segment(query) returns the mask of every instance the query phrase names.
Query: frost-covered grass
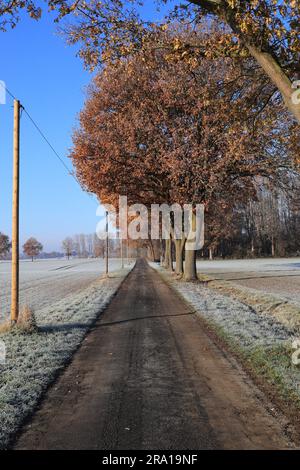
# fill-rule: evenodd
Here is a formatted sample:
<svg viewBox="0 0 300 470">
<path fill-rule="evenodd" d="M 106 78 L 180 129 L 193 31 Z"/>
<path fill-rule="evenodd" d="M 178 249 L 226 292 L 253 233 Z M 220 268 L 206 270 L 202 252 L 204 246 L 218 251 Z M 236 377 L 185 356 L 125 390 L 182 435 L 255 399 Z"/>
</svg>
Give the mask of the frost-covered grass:
<svg viewBox="0 0 300 470">
<path fill-rule="evenodd" d="M 222 260 L 215 260 L 211 261 L 203 260 L 198 260 L 197 265 L 198 273 L 208 275 L 211 279 L 218 280 L 228 281 L 236 286 L 249 288 L 257 290 L 262 293 L 270 294 L 282 300 L 297 302 L 300 306 L 300 258 L 264 258 L 262 259 Z"/>
<path fill-rule="evenodd" d="M 278 321 L 289 328 L 290 328 L 300 331 L 300 302 L 293 300 L 287 300 L 286 297 L 279 294 L 275 295 L 276 294 L 265 293 L 253 288 L 246 287 L 227 281 L 213 280 L 208 276 L 204 275 L 200 275 L 200 279 L 206 282 L 210 288 L 233 297 L 254 308 L 256 312 L 274 316 Z"/>
<path fill-rule="evenodd" d="M 79 292 L 87 287 L 104 273 L 105 269 L 105 261 L 102 259 L 75 259 L 36 260 L 32 262 L 29 260 L 21 261 L 20 266 L 20 306 L 27 305 L 35 311 L 42 309 L 64 298 L 67 294 Z M 5 320 L 9 314 L 10 306 L 10 293 L 11 263 L 7 261 L 0 261 L 0 322 Z M 109 268 L 112 273 L 121 268 L 121 260 L 112 258 L 109 262 Z"/>
<path fill-rule="evenodd" d="M 267 312 L 259 311 L 243 302 L 229 295 L 225 295 L 198 282 L 192 282 L 188 283 L 181 280 L 176 280 L 174 276 L 168 273 L 157 265 L 151 262 L 151 266 L 158 270 L 171 285 L 185 300 L 189 302 L 192 306 L 218 335 L 248 363 L 253 370 L 275 388 L 278 395 L 286 401 L 291 400 L 300 407 L 300 368 L 292 364 L 292 341 L 300 334 L 297 329 L 289 327 Z"/>
<path fill-rule="evenodd" d="M 200 272 L 209 273 L 213 273 L 220 276 L 222 278 L 226 275 L 241 274 L 245 273 L 246 277 L 249 272 L 258 274 L 269 273 L 269 274 L 279 272 L 280 274 L 284 272 L 289 273 L 293 271 L 300 273 L 300 257 L 296 257 L 292 258 L 264 258 L 242 259 L 225 259 L 205 260 L 197 259 L 197 268 Z"/>
<path fill-rule="evenodd" d="M 10 440 L 25 419 L 33 410 L 37 404 L 42 394 L 71 357 L 88 330 L 115 293 L 130 268 L 115 273 L 109 278 L 99 279 L 83 290 L 74 294 L 70 294 L 62 300 L 56 302 L 36 312 L 37 332 L 25 333 L 18 329 L 0 334 L 0 340 L 6 344 L 6 359 L 5 364 L 0 364 L 0 449 L 8 447 Z"/>
</svg>

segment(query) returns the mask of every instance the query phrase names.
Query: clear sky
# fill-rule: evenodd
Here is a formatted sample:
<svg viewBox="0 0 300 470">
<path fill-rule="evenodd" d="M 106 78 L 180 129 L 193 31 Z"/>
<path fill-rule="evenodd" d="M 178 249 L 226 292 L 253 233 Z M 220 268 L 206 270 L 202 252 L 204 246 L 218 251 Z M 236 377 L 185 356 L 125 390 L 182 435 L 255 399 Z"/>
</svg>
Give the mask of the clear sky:
<svg viewBox="0 0 300 470">
<path fill-rule="evenodd" d="M 51 16 L 45 12 L 42 19 L 37 22 L 24 16 L 16 28 L 0 35 L 1 64 L 0 77 L 9 89 L 21 102 L 41 128 L 57 151 L 64 159 L 67 165 L 71 168 L 71 163 L 67 156 L 71 143 L 72 130 L 76 125 L 76 117 L 84 102 L 85 88 L 92 76 L 84 69 L 81 61 L 76 56 L 75 48 L 67 46 L 62 38 L 57 35 L 56 27 Z M 66 236 L 78 233 L 91 233 L 95 231 L 97 221 L 96 212 L 97 204 L 82 190 L 65 170 L 39 135 L 24 113 L 21 119 L 21 181 L 20 204 L 20 233 L 21 243 L 31 236 L 36 237 L 44 246 L 44 251 L 61 250 L 61 242 Z M 11 205 L 13 101 L 7 96 L 7 105 L 0 105 L 0 230 L 10 236 L 11 232 Z M 146 2 L 145 15 L 153 20 L 162 18 L 164 13 L 156 11 L 151 2 Z"/>
</svg>

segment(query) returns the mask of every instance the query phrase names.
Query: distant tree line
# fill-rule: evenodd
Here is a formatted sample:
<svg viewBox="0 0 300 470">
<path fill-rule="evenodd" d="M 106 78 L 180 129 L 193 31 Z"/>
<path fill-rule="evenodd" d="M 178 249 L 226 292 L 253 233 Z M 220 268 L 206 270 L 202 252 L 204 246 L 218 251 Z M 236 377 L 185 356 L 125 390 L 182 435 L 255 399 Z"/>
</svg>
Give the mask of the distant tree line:
<svg viewBox="0 0 300 470">
<path fill-rule="evenodd" d="M 300 239 L 298 235 L 300 231 L 300 177 L 290 175 L 287 183 L 283 182 L 270 186 L 268 181 L 258 181 L 255 195 L 244 203 L 230 204 L 229 208 L 216 204 L 208 215 L 206 213 L 205 228 L 205 247 L 198 253 L 198 257 L 211 258 L 228 258 L 278 256 L 300 256 Z M 77 234 L 72 237 L 66 237 L 62 243 L 63 254 L 68 257 L 74 256 L 82 258 L 94 257 L 99 258 L 105 258 L 105 241 L 98 238 L 96 234 Z M 32 236 L 23 246 L 23 251 L 26 256 L 33 258 L 56 258 L 62 256 L 62 253 L 56 251 L 49 253 L 42 252 L 43 246 Z M 159 243 L 152 240 L 149 245 L 145 240 L 141 244 L 130 240 L 130 256 L 135 255 L 148 244 L 148 256 L 153 259 L 159 259 L 160 253 Z M 8 236 L 0 231 L 0 259 L 10 259 L 11 242 Z M 109 257 L 120 257 L 120 241 L 116 239 L 109 239 Z M 126 242 L 124 241 L 124 257 L 126 257 Z"/>
<path fill-rule="evenodd" d="M 289 177 L 289 184 L 269 187 L 261 183 L 257 188 L 255 197 L 244 204 L 239 204 L 227 212 L 216 208 L 214 213 L 206 221 L 206 243 L 202 255 L 212 258 L 215 256 L 226 257 L 300 256 L 300 241 L 299 237 L 300 227 L 300 179 L 295 177 Z"/>
<path fill-rule="evenodd" d="M 97 234 L 95 233 L 93 234 L 77 234 L 72 237 L 69 236 L 64 239 L 62 243 L 62 248 L 66 257 L 69 259 L 72 255 L 80 258 L 86 258 L 90 257 L 99 258 L 105 258 L 106 241 L 98 238 Z M 115 240 L 111 234 L 109 241 L 109 253 L 110 257 L 121 257 L 120 248 L 120 240 L 116 239 Z"/>
<path fill-rule="evenodd" d="M 40 255 L 43 249 L 43 245 L 34 237 L 30 237 L 23 245 L 23 252 L 26 256 L 31 258 L 33 262 L 33 260 Z M 0 259 L 10 259 L 11 242 L 8 236 L 0 232 Z"/>
</svg>

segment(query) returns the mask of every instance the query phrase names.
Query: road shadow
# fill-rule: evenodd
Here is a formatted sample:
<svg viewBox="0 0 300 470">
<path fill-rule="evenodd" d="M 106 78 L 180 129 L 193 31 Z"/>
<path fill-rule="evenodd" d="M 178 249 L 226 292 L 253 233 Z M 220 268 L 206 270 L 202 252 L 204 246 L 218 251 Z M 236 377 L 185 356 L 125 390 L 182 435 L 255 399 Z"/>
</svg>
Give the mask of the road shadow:
<svg viewBox="0 0 300 470">
<path fill-rule="evenodd" d="M 75 323 L 71 323 L 67 324 L 63 324 L 51 325 L 52 324 L 40 325 L 38 327 L 38 331 L 42 333 L 53 333 L 57 332 L 74 330 L 75 329 L 80 330 L 84 330 L 84 331 L 91 327 L 91 324 Z"/>
<path fill-rule="evenodd" d="M 109 327 L 109 326 L 120 325 L 141 320 L 155 319 L 159 318 L 160 319 L 177 317 L 194 315 L 196 313 L 196 309 L 195 311 L 177 314 L 159 315 L 153 315 L 141 317 L 136 317 L 124 320 L 115 321 L 111 322 L 100 322 L 94 327 L 98 328 Z M 43 325 L 38 327 L 39 332 L 48 333 L 52 333 L 64 331 L 68 331 L 76 329 L 82 330 L 86 330 L 92 326 L 92 325 L 77 323 L 69 323 L 71 324 L 51 325 Z"/>
</svg>

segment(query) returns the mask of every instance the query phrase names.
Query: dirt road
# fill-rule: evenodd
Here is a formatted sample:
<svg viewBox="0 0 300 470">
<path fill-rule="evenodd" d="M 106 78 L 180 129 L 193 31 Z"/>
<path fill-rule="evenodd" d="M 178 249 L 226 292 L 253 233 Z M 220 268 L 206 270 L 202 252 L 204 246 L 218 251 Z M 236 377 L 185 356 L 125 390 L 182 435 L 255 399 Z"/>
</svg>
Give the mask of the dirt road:
<svg viewBox="0 0 300 470">
<path fill-rule="evenodd" d="M 140 260 L 115 297 L 75 355 L 72 362 L 58 380 L 50 389 L 30 424 L 26 426 L 14 448 L 21 449 L 225 449 L 262 449 L 285 448 L 290 445 L 284 433 L 285 419 L 272 416 L 271 406 L 240 368 L 234 359 L 219 349 L 207 336 L 198 317 L 164 282 L 144 261 Z"/>
</svg>

